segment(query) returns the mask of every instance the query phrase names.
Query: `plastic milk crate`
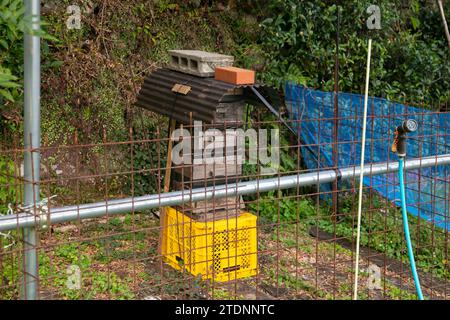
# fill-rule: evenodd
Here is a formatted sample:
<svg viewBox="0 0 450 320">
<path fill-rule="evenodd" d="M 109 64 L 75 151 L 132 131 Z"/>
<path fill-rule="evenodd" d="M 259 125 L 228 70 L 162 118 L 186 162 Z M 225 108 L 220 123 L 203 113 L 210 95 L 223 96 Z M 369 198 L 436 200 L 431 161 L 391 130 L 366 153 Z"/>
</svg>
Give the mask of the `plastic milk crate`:
<svg viewBox="0 0 450 320">
<path fill-rule="evenodd" d="M 165 261 L 174 268 L 180 270 L 184 268 L 194 276 L 201 275 L 203 280 L 210 279 L 219 282 L 227 281 L 254 276 L 258 273 L 257 252 L 257 217 L 249 213 L 242 213 L 237 217 L 220 220 L 201 222 L 193 220 L 186 215 L 172 208 L 167 207 L 163 231 L 163 240 L 162 251 Z"/>
</svg>

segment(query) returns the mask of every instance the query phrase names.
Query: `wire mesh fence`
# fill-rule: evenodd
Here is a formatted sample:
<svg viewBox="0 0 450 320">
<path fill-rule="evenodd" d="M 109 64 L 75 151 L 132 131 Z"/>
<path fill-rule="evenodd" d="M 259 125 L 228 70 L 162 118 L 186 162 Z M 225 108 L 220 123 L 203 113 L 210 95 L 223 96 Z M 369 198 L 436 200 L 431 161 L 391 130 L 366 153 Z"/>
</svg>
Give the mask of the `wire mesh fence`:
<svg viewBox="0 0 450 320">
<path fill-rule="evenodd" d="M 134 111 L 134 118 L 120 140 L 112 139 L 105 129 L 100 142 L 72 131 L 64 135 L 64 141 L 49 142 L 44 132 L 42 147 L 32 150 L 33 157 L 41 157 L 41 181 L 25 181 L 23 177 L 23 147 L 18 136 L 2 144 L 0 186 L 1 233 L 0 238 L 0 295 L 2 299 L 15 299 L 19 297 L 25 277 L 24 255 L 26 250 L 37 250 L 38 277 L 33 277 L 40 299 L 351 299 L 354 279 L 358 174 L 341 177 L 342 170 L 357 172 L 361 141 L 361 101 L 345 109 L 345 99 L 340 100 L 340 114 L 326 113 L 327 104 L 296 97 L 280 109 L 278 118 L 263 107 L 246 104 L 240 122 L 197 124 L 192 115 L 188 123 L 175 122 L 141 108 Z M 368 169 L 364 186 L 359 286 L 359 299 L 416 299 L 406 251 L 399 202 L 398 181 L 395 170 L 370 173 L 372 163 L 387 168 L 398 159 L 389 150 L 394 138 L 394 129 L 403 119 L 414 118 L 419 122 L 419 131 L 407 141 L 413 150 L 407 157 L 419 160 L 417 168 L 408 171 L 406 177 L 412 237 L 424 294 L 428 299 L 448 299 L 448 254 L 449 228 L 447 167 L 439 162 L 440 156 L 448 153 L 446 113 L 429 111 L 430 104 L 416 105 L 417 109 L 404 108 L 403 112 L 394 112 L 392 102 L 381 116 L 375 113 L 375 98 L 370 103 L 366 165 Z M 35 208 L 23 208 L 23 186 L 27 183 L 39 184 L 40 193 Z M 23 228 L 36 225 L 36 248 L 24 247 Z M 283 178 L 296 176 L 300 180 L 307 175 L 311 182 L 285 187 Z M 190 153 L 196 140 L 204 143 L 199 162 L 188 162 L 196 156 Z M 245 134 L 241 151 L 233 142 L 239 127 Z M 214 158 L 221 149 L 226 161 L 207 163 L 205 153 Z M 324 172 L 336 173 L 325 184 L 320 180 Z M 301 107 L 302 116 L 296 116 L 291 107 L 296 104 Z M 175 148 L 183 141 L 193 143 L 184 150 Z M 338 164 L 328 161 L 334 149 L 337 153 Z M 242 165 L 234 158 L 240 151 L 246 161 Z M 193 133 L 197 128 L 205 133 L 197 140 Z M 175 164 L 174 155 L 184 160 Z M 341 130 L 331 130 L 336 123 Z M 263 157 L 277 161 L 260 161 Z M 430 166 L 430 156 L 436 159 Z M 256 155 L 256 162 L 248 160 Z"/>
<path fill-rule="evenodd" d="M 5 2 L 9 9 L 3 15 L 10 31 L 6 61 L 23 71 L 16 52 L 24 51 L 24 137 L 13 134 L 21 131 L 20 103 L 0 114 L 6 119 L 0 149 L 0 299 L 215 299 L 325 299 L 329 300 L 352 299 L 355 282 L 355 265 L 359 263 L 358 299 L 417 299 L 405 240 L 401 210 L 398 155 L 391 151 L 397 128 L 406 118 L 418 121 L 418 131 L 407 135 L 406 192 L 412 242 L 425 299 L 448 299 L 449 265 L 449 116 L 448 111 L 447 54 L 442 47 L 440 15 L 430 4 L 383 2 L 378 6 L 362 2 L 315 3 L 305 1 L 300 7 L 289 2 L 216 1 L 85 1 L 81 4 L 26 1 L 23 9 L 36 33 L 13 31 L 19 2 Z M 378 77 L 370 82 L 372 94 L 416 100 L 428 95 L 437 101 L 402 104 L 379 98 L 369 98 L 363 194 L 360 257 L 356 262 L 357 218 L 364 96 L 338 91 L 360 91 L 363 77 L 365 37 L 374 37 L 373 73 Z M 236 54 L 236 63 L 261 71 L 258 78 L 278 86 L 290 78 L 309 86 L 286 83 L 282 91 L 260 83 L 229 81 L 216 81 L 216 70 L 233 64 L 234 57 L 201 52 L 169 52 L 166 68 L 157 68 L 170 46 L 211 48 Z M 36 20 L 42 15 L 51 34 L 62 41 L 56 42 Z M 253 70 L 240 70 L 252 78 Z M 334 93 L 309 89 L 316 86 Z M 40 117 L 40 96 L 44 115 Z M 47 40 L 41 51 L 41 38 Z M 15 130 L 7 129 L 13 121 Z"/>
</svg>

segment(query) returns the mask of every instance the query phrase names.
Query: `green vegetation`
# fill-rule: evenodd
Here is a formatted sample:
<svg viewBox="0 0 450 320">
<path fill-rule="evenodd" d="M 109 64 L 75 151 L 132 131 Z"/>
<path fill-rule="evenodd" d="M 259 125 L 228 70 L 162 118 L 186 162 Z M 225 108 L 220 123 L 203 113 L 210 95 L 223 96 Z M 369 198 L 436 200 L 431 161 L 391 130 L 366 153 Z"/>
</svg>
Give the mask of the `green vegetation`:
<svg viewBox="0 0 450 320">
<path fill-rule="evenodd" d="M 158 130 L 158 126 L 157 119 L 150 118 L 136 123 L 133 133 L 133 140 L 139 141 L 132 145 L 132 150 L 129 151 L 126 156 L 127 170 L 132 171 L 139 172 L 139 174 L 135 174 L 127 179 L 124 186 L 127 193 L 139 196 L 145 194 L 156 193 L 163 188 L 163 180 L 162 178 L 165 174 L 165 170 L 161 170 L 161 177 L 158 177 L 158 173 L 153 172 L 148 168 L 157 168 L 158 166 L 165 169 L 167 156 L 167 140 L 155 142 L 149 141 L 144 141 L 150 137 L 149 132 L 154 132 Z M 166 139 L 168 135 L 168 131 L 166 127 L 160 134 L 160 139 Z M 167 122 L 165 119 L 160 122 Z"/>
<path fill-rule="evenodd" d="M 17 193 L 17 189 L 15 184 L 17 183 L 14 177 L 15 169 L 14 164 L 12 160 L 1 155 L 0 156 L 0 214 L 4 214 L 8 209 L 8 203 L 15 204 L 16 200 Z"/>
<path fill-rule="evenodd" d="M 76 196 L 74 185 L 50 184 L 48 194 L 59 194 L 58 200 L 65 204 L 103 199 L 106 193 L 110 196 L 153 193 L 159 191 L 164 173 L 147 170 L 165 167 L 165 144 L 150 141 L 167 137 L 167 120 L 149 112 L 134 108 L 135 97 L 145 75 L 168 60 L 167 50 L 175 48 L 208 50 L 235 55 L 237 65 L 255 69 L 260 80 L 281 87 L 286 80 L 324 90 L 333 90 L 334 80 L 336 24 L 338 7 L 331 0 L 279 0 L 237 1 L 235 6 L 222 10 L 216 1 L 212 7 L 205 6 L 206 1 L 110 1 L 92 0 L 92 8 L 83 7 L 81 30 L 69 30 L 66 26 L 66 9 L 73 1 L 58 1 L 44 1 L 42 43 L 42 128 L 44 144 L 51 147 L 77 143 L 101 143 L 107 141 L 144 140 L 148 141 L 114 148 L 99 146 L 77 150 L 76 156 L 57 150 L 43 156 L 50 172 L 52 165 L 88 168 L 79 174 L 93 175 L 106 172 L 143 171 L 133 176 L 126 175 L 83 182 Z M 371 34 L 365 30 L 366 9 L 370 1 L 340 1 L 340 91 L 361 93 L 362 89 L 367 39 L 370 35 L 374 38 L 372 95 L 410 102 L 434 101 L 438 105 L 450 101 L 450 60 L 438 12 L 432 0 L 380 1 L 382 12 L 382 30 Z M 90 243 L 69 242 L 62 234 L 54 252 L 40 252 L 40 272 L 43 288 L 55 290 L 58 296 L 65 299 L 109 297 L 128 299 L 135 297 L 129 275 L 120 275 L 118 271 L 105 271 L 104 264 L 157 255 L 156 246 L 147 244 L 147 232 L 129 232 L 129 228 L 136 223 L 145 228 L 149 225 L 127 215 L 124 221 L 114 218 L 103 224 L 83 225 L 83 232 L 93 232 L 88 236 L 97 237 L 112 230 L 123 233 Z M 321 229 L 350 240 L 356 235 L 351 198 L 341 199 L 341 212 L 347 214 L 338 225 L 331 219 L 328 204 L 314 203 L 307 197 L 298 198 L 298 191 L 271 192 L 260 198 L 249 196 L 246 200 L 258 200 L 248 208 L 268 221 L 284 223 L 278 227 L 281 237 L 274 234 L 272 240 L 279 240 L 289 248 L 297 246 L 306 254 L 314 251 L 313 243 L 308 242 L 307 227 L 317 225 Z M 15 135 L 21 136 L 23 85 L 23 34 L 28 31 L 22 0 L 0 0 L 0 139 L 6 143 Z M 371 206 L 363 204 L 370 214 L 363 215 L 362 244 L 407 262 L 399 209 L 383 207 L 374 197 Z M 448 244 L 444 232 L 425 222 L 411 217 L 410 221 L 413 240 L 417 248 L 417 263 L 420 268 L 442 278 L 450 279 L 448 271 Z M 0 213 L 6 212 L 7 204 L 17 201 L 19 190 L 13 187 L 14 163 L 0 155 Z M 325 299 L 331 296 L 284 270 L 278 276 L 271 274 L 272 278 L 290 288 L 307 291 Z M 2 284 L 13 287 L 18 281 L 19 259 L 12 254 L 2 261 Z M 275 171 L 286 173 L 301 169 L 298 151 L 282 146 L 280 166 Z M 67 265 L 78 264 L 83 274 L 83 291 L 67 290 Z M 174 296 L 189 289 L 184 281 L 164 285 L 163 290 Z M 278 128 L 272 115 L 260 110 L 250 113 L 260 121 L 272 122 L 267 128 Z M 158 277 L 140 270 L 137 277 L 153 284 L 158 282 Z M 281 146 L 292 145 L 287 128 L 281 128 Z M 343 253 L 346 249 L 321 243 L 320 250 Z M 203 283 L 198 279 L 191 297 L 202 297 Z M 404 298 L 408 295 L 397 288 L 391 290 L 391 298 Z M 227 291 L 219 289 L 212 295 L 225 299 L 231 297 Z M 245 166 L 245 175 L 256 175 L 258 171 L 256 166 Z M 1 293 L 3 297 L 17 297 L 16 287 L 10 291 Z M 300 242 L 294 236 L 296 230 L 305 238 Z M 349 288 L 343 285 L 341 291 L 349 292 Z"/>
<path fill-rule="evenodd" d="M 243 295 L 233 293 L 228 290 L 221 288 L 213 288 L 212 292 L 211 293 L 211 299 L 216 300 L 243 300 L 245 299 Z"/>
<path fill-rule="evenodd" d="M 2 107 L 1 99 L 2 97 L 10 102 L 17 100 L 20 96 L 19 88 L 21 87 L 20 82 L 21 74 L 23 71 L 23 32 L 25 27 L 23 1 L 19 0 L 2 0 L 0 14 L 0 111 Z"/>
<path fill-rule="evenodd" d="M 42 28 L 41 32 L 32 31 L 30 25 L 31 21 L 31 17 L 26 17 L 23 2 L 22 0 L 2 0 L 0 8 L 0 112 L 4 107 L 1 102 L 2 97 L 7 100 L 9 104 L 14 103 L 20 103 L 20 99 L 22 94 L 22 83 L 24 67 L 23 66 L 23 46 L 24 33 L 39 35 L 41 37 L 46 40 L 57 41 L 54 37 L 50 36 L 45 30 L 45 22 L 41 22 Z M 44 41 L 44 48 L 47 45 Z"/>
<path fill-rule="evenodd" d="M 396 101 L 444 103 L 450 99 L 450 60 L 442 25 L 435 2 L 424 0 L 413 0 L 379 1 L 382 18 L 382 29 L 376 32 L 368 32 L 365 22 L 368 16 L 366 9 L 373 2 L 367 1 L 349 0 L 340 3 L 340 48 L 339 52 L 340 68 L 340 91 L 360 93 L 363 89 L 367 41 L 368 36 L 374 38 L 374 47 L 372 67 L 373 80 L 371 84 L 371 95 L 385 97 Z M 334 89 L 335 46 L 337 15 L 337 7 L 334 1 L 323 0 L 315 1 L 271 0 L 266 10 L 272 14 L 260 24 L 262 28 L 260 46 L 267 54 L 266 72 L 262 79 L 281 85 L 286 80 L 329 91 Z"/>
<path fill-rule="evenodd" d="M 386 289 L 387 294 L 391 299 L 396 300 L 417 300 L 417 295 L 413 294 L 408 291 L 404 290 L 393 285 L 385 282 Z"/>
<path fill-rule="evenodd" d="M 297 200 L 286 197 L 275 197 L 275 192 L 270 192 L 265 196 L 260 198 L 257 203 L 250 203 L 249 207 L 252 211 L 257 212 L 265 218 L 273 222 L 282 221 L 299 221 L 300 219 L 304 219 L 315 216 L 317 208 L 314 207 L 308 199 L 301 199 Z"/>
<path fill-rule="evenodd" d="M 370 212 L 367 214 L 363 214 L 361 228 L 361 245 L 370 247 L 384 253 L 389 257 L 402 260 L 405 264 L 409 264 L 406 249 L 406 245 L 404 240 L 401 213 L 400 208 L 383 206 L 383 202 L 379 196 L 373 194 L 373 200 L 370 204 L 367 200 L 363 204 L 363 212 Z M 446 236 L 446 231 L 437 227 L 433 224 L 422 219 L 420 221 L 415 217 L 410 215 L 408 217 L 413 245 L 416 249 L 415 253 L 417 266 L 423 270 L 431 273 L 435 276 L 442 278 L 450 279 L 450 275 L 448 271 L 448 263 L 447 258 L 450 253 Z M 343 220 L 336 224 L 330 219 L 322 219 L 318 224 L 320 228 L 328 232 L 350 239 L 356 236 L 356 228 L 354 218 L 350 215 L 346 215 Z M 355 212 L 356 209 L 347 207 L 348 212 Z"/>
<path fill-rule="evenodd" d="M 352 206 L 351 196 L 344 197 L 341 201 L 344 205 L 339 212 L 345 213 L 344 219 L 336 223 L 330 215 L 331 210 L 326 202 L 322 203 L 320 208 L 312 204 L 311 200 L 304 198 L 299 199 L 282 197 L 276 198 L 271 194 L 260 198 L 259 203 L 250 204 L 251 210 L 260 214 L 263 218 L 284 223 L 299 223 L 304 225 L 317 226 L 322 230 L 340 237 L 344 237 L 350 240 L 356 240 L 356 224 L 354 216 L 356 210 Z M 400 260 L 407 264 L 409 263 L 404 240 L 400 208 L 388 206 L 378 195 L 372 195 L 372 201 L 363 201 L 363 212 L 368 212 L 362 216 L 361 233 L 361 245 L 370 247 L 380 252 L 385 253 L 388 257 Z M 409 216 L 409 220 L 411 235 L 416 251 L 416 262 L 419 268 L 440 278 L 450 279 L 450 275 L 448 271 L 448 262 L 446 258 L 450 253 L 445 231 L 424 220 L 419 221 L 416 217 Z M 289 241 L 284 239 L 285 243 Z"/>
<path fill-rule="evenodd" d="M 296 0 L 230 1 L 228 9 L 214 2 L 208 7 L 205 1 L 133 1 L 125 3 L 91 1 L 91 6 L 81 5 L 81 30 L 66 28 L 66 9 L 72 2 L 65 0 L 55 3 L 45 3 L 43 13 L 43 37 L 50 41 L 43 41 L 42 118 L 43 141 L 49 146 L 73 144 L 75 134 L 79 143 L 100 143 L 104 141 L 122 141 L 129 138 L 129 128 L 133 126 L 133 139 L 152 139 L 159 128 L 159 138 L 166 137 L 165 121 L 153 114 L 133 107 L 135 98 L 143 77 L 156 66 L 168 61 L 167 50 L 172 48 L 201 49 L 235 55 L 237 65 L 256 69 L 261 80 L 278 85 L 288 80 L 325 90 L 333 89 L 333 81 L 337 6 L 333 1 L 303 1 L 299 5 Z M 371 85 L 371 92 L 375 95 L 411 101 L 446 101 L 449 96 L 450 64 L 438 12 L 433 3 L 423 0 L 381 1 L 383 29 L 374 35 L 373 74 L 377 75 Z M 1 125 L 8 132 L 20 134 L 17 130 L 21 115 L 23 33 L 27 25 L 23 16 L 23 3 L 19 0 L 3 0 L 0 15 L 0 88 L 6 101 L 0 110 Z M 340 87 L 342 91 L 361 92 L 367 33 L 365 27 L 367 1 L 350 0 L 341 3 Z M 130 148 L 117 149 L 109 158 L 111 163 L 105 165 L 102 156 L 111 150 L 99 146 L 92 150 L 82 149 L 78 159 L 80 163 L 94 170 L 125 171 L 130 169 Z M 137 195 L 157 190 L 163 178 L 150 171 L 135 176 L 134 187 L 129 176 L 118 178 L 109 190 L 113 193 L 133 192 Z M 134 169 L 142 167 L 160 156 L 164 160 L 164 144 L 158 151 L 155 143 L 134 145 Z M 293 150 L 281 150 L 281 167 L 272 169 L 287 172 L 298 169 Z M 48 156 L 59 164 L 65 162 L 60 151 Z M 70 193 L 70 188 L 61 187 L 53 193 Z M 283 128 L 281 134 L 282 146 L 289 135 Z M 102 181 L 96 181 L 92 186 L 95 192 Z M 255 168 L 246 168 L 251 172 L 256 173 Z"/>
<path fill-rule="evenodd" d="M 40 277 L 45 280 L 43 286 L 50 286 L 54 290 L 58 290 L 58 294 L 64 299 L 92 299 L 96 297 L 109 297 L 113 299 L 133 299 L 134 295 L 129 286 L 132 281 L 128 278 L 121 278 L 115 272 L 98 270 L 92 269 L 93 263 L 91 256 L 87 252 L 89 248 L 88 244 L 70 243 L 57 247 L 52 260 L 44 252 L 40 256 Z M 67 285 L 68 280 L 70 276 L 67 272 L 67 267 L 72 265 L 80 267 L 82 277 L 81 290 L 78 288 L 72 288 Z"/>
</svg>

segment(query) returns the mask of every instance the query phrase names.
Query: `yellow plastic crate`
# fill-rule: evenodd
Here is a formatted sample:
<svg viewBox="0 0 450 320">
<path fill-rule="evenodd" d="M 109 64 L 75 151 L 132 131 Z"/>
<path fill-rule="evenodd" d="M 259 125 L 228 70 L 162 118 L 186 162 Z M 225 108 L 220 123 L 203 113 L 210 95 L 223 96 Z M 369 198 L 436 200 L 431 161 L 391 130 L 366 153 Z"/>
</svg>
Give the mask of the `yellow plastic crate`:
<svg viewBox="0 0 450 320">
<path fill-rule="evenodd" d="M 241 213 L 238 217 L 220 220 L 204 222 L 198 222 L 173 208 L 167 208 L 165 219 L 165 226 L 163 230 L 163 238 L 162 251 L 165 261 L 174 268 L 180 270 L 184 269 L 196 276 L 201 275 L 202 279 L 212 279 L 217 282 L 221 282 L 250 277 L 256 275 L 258 271 L 257 254 L 257 217 L 249 213 Z"/>
</svg>

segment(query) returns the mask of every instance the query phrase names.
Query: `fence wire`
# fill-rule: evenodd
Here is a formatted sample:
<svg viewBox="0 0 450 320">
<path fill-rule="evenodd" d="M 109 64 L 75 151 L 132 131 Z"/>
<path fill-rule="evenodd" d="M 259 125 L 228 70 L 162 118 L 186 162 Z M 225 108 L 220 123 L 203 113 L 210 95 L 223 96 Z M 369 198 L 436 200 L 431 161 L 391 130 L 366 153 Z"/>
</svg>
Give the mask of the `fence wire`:
<svg viewBox="0 0 450 320">
<path fill-rule="evenodd" d="M 243 148 L 244 164 L 226 157 L 242 151 L 228 138 L 220 148 L 226 155 L 224 163 L 174 163 L 170 145 L 172 129 L 183 129 L 192 134 L 172 142 L 174 148 L 182 140 L 192 145 L 178 155 L 192 159 L 193 133 L 199 126 L 192 115 L 187 123 L 172 123 L 170 118 L 134 106 L 144 74 L 155 70 L 155 66 L 147 64 L 149 53 L 144 55 L 130 54 L 128 65 L 117 63 L 119 72 L 130 75 L 117 81 L 116 100 L 125 106 L 123 126 L 112 123 L 80 123 L 69 131 L 61 121 L 60 135 L 55 138 L 43 131 L 41 148 L 24 150 L 22 136 L 13 136 L 5 129 L 5 141 L 0 141 L 0 216 L 0 224 L 8 220 L 14 227 L 0 232 L 0 299 L 20 299 L 26 279 L 24 256 L 27 249 L 19 219 L 24 213 L 35 226 L 38 276 L 32 279 L 37 285 L 39 299 L 137 299 L 157 300 L 178 299 L 330 299 L 352 299 L 354 277 L 358 182 L 356 177 L 342 181 L 337 178 L 332 183 L 292 187 L 201 201 L 186 201 L 173 206 L 141 209 L 140 196 L 152 195 L 162 202 L 168 192 L 181 191 L 185 196 L 209 188 L 235 188 L 242 182 L 262 183 L 267 179 L 306 174 L 318 175 L 329 169 L 338 176 L 341 160 L 347 158 L 345 166 L 357 170 L 362 114 L 355 111 L 351 116 L 330 108 L 331 115 L 325 115 L 326 106 L 297 98 L 291 101 L 314 111 L 307 117 L 292 117 L 288 106 L 280 106 L 278 118 L 262 106 L 247 103 L 232 122 L 225 111 L 223 122 L 199 125 L 202 130 L 217 129 L 221 135 L 229 129 L 255 130 L 256 145 L 247 136 Z M 397 180 L 393 172 L 391 178 L 364 185 L 359 287 L 359 299 L 407 300 L 416 298 L 403 232 Z M 406 176 L 406 188 L 418 195 L 408 198 L 408 207 L 420 213 L 409 216 L 412 239 L 423 291 L 427 299 L 449 299 L 449 177 L 440 174 L 437 166 L 410 170 Z M 93 86 L 89 80 L 114 65 L 107 59 L 117 40 L 107 38 L 117 11 L 124 13 L 123 3 L 116 1 L 96 6 L 97 13 L 82 18 L 94 30 L 95 40 L 78 39 L 80 48 L 63 54 L 65 64 L 76 64 L 75 72 L 61 76 L 61 82 L 53 78 L 41 89 L 44 97 L 52 91 L 47 87 L 55 86 L 70 95 L 70 86 L 78 88 L 69 102 L 81 110 L 80 105 L 94 102 L 81 94 Z M 395 128 L 402 119 L 415 118 L 422 129 L 407 142 L 416 146 L 415 159 L 424 159 L 423 146 L 436 148 L 427 155 L 437 157 L 447 150 L 448 124 L 429 120 L 448 114 L 448 105 L 423 101 L 412 104 L 420 110 L 381 115 L 388 128 L 376 126 L 374 111 L 367 127 L 369 158 L 365 164 L 377 163 L 375 156 L 378 146 L 384 145 L 388 163 L 397 161 L 397 156 L 389 152 Z M 24 154 L 26 150 L 41 159 L 40 181 L 25 181 L 24 176 Z M 41 199 L 33 208 L 23 208 L 24 186 L 31 183 L 39 185 Z M 68 207 L 77 213 L 71 221 L 55 222 L 51 213 Z M 141 42 L 161 41 L 159 32 L 147 32 L 145 26 L 137 36 Z M 120 213 L 108 211 L 118 199 L 130 199 L 131 209 Z M 82 218 L 80 212 L 98 207 L 100 202 L 107 209 L 101 217 Z M 301 133 L 312 123 L 318 125 L 314 139 L 305 140 Z M 350 130 L 341 136 L 335 128 L 344 122 Z M 87 65 L 77 78 L 79 59 Z M 273 140 L 274 129 L 279 129 L 279 140 Z M 339 58 L 334 75 L 339 80 Z M 348 149 L 356 151 L 351 154 L 335 152 Z M 305 150 L 314 152 L 315 157 L 306 157 Z M 321 133 L 332 128 L 325 140 Z M 134 13 L 130 13 L 130 21 L 136 24 Z M 210 158 L 217 155 L 209 149 Z M 362 100 L 355 104 L 356 111 Z"/>
<path fill-rule="evenodd" d="M 134 110 L 135 118 L 124 132 L 120 141 L 111 139 L 105 129 L 101 138 L 79 137 L 77 132 L 65 133 L 63 141 L 49 142 L 44 132 L 42 147 L 33 151 L 34 156 L 41 155 L 41 181 L 31 181 L 39 184 L 43 201 L 30 214 L 37 212 L 48 218 L 34 217 L 37 223 L 38 295 L 39 299 L 350 299 L 352 295 L 356 229 L 357 189 L 358 183 L 355 179 L 339 182 L 337 188 L 321 188 L 320 184 L 231 197 L 145 210 L 135 210 L 133 202 L 131 212 L 120 214 L 106 214 L 102 217 L 85 219 L 78 218 L 70 222 L 52 223 L 52 209 L 67 206 L 89 208 L 90 203 L 111 201 L 154 194 L 164 198 L 164 193 L 180 190 L 188 194 L 205 187 L 237 186 L 240 182 L 279 178 L 293 174 L 316 173 L 336 167 L 324 165 L 319 154 L 314 167 L 306 165 L 301 148 L 333 149 L 334 139 L 308 144 L 286 128 L 281 120 L 262 108 L 247 105 L 242 123 L 225 123 L 209 126 L 222 130 L 239 127 L 246 129 L 279 129 L 279 163 L 238 165 L 234 160 L 223 165 L 207 164 L 167 163 L 170 125 L 167 118 L 139 109 Z M 398 187 L 398 179 L 393 178 L 382 185 L 364 187 L 359 299 L 415 299 L 415 292 L 407 258 L 400 209 L 395 203 L 380 194 L 377 190 Z M 409 206 L 428 209 L 430 219 L 411 216 L 410 225 L 417 263 L 425 296 L 429 299 L 449 299 L 448 241 L 449 230 L 433 224 L 436 217 L 448 223 L 448 210 L 436 211 L 437 204 L 448 209 L 448 190 L 444 196 L 432 188 L 420 195 L 421 183 L 448 186 L 448 178 L 443 179 L 420 169 L 406 177 L 411 186 L 419 183 L 419 198 L 409 199 Z M 14 219 L 25 210 L 21 206 L 23 198 L 23 148 L 19 137 L 13 137 L 1 148 L 0 213 Z M 18 299 L 24 273 L 24 246 L 22 230 L 17 223 L 17 228 L 0 233 L 0 298 Z M 421 126 L 427 125 L 427 134 L 418 134 L 407 143 L 417 144 L 419 152 L 414 156 L 420 159 L 420 146 L 448 135 L 448 128 L 421 121 L 421 114 L 413 113 Z M 368 136 L 378 136 L 371 140 L 368 150 L 381 141 L 388 149 L 393 140 L 392 132 L 368 125 Z M 348 120 L 343 117 L 321 118 L 289 120 L 285 109 L 280 114 L 291 126 L 301 128 L 303 123 L 312 120 L 323 126 L 330 122 Z M 248 139 L 244 148 L 246 157 L 272 147 L 269 137 L 269 145 L 251 146 Z M 192 121 L 188 124 L 176 124 L 191 133 L 197 125 Z M 395 129 L 398 115 L 386 115 L 388 121 Z M 344 143 L 358 148 L 359 139 L 347 139 Z M 359 119 L 362 115 L 355 113 L 351 120 Z M 396 161 L 396 156 L 392 153 L 389 161 Z M 401 116 L 406 119 L 410 116 L 407 112 Z"/>
</svg>

